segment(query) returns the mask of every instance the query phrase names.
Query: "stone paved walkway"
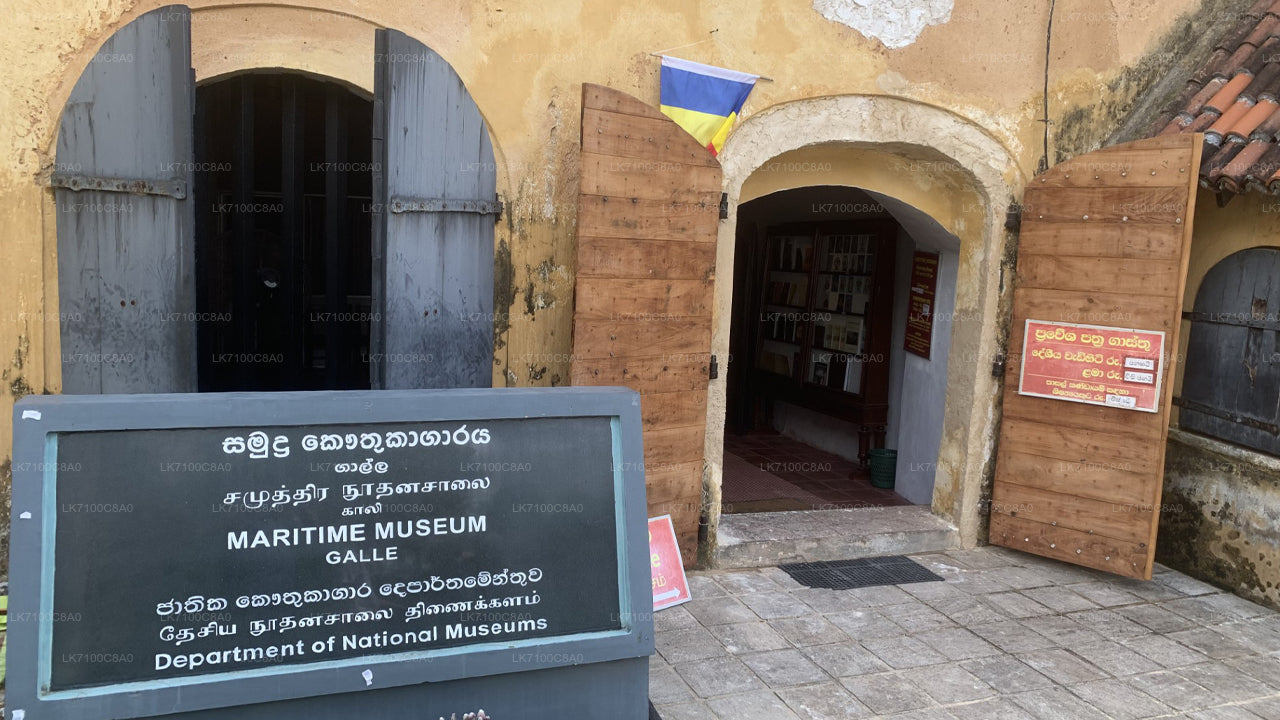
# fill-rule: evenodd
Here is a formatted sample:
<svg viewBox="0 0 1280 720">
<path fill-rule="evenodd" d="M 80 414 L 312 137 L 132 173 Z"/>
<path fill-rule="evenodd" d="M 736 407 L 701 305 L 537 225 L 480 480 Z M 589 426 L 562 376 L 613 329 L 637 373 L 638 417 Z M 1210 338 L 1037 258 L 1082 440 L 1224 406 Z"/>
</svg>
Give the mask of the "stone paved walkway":
<svg viewBox="0 0 1280 720">
<path fill-rule="evenodd" d="M 804 588 L 775 567 L 690 573 L 693 601 L 656 614 L 657 652 L 651 660 L 651 698 L 663 720 L 775 720 L 849 718 L 1043 720 L 1194 718 L 1198 720 L 1280 720 L 1280 614 L 1159 566 L 1152 582 L 1131 581 L 997 548 L 913 556 L 946 581 L 839 591 Z"/>
</svg>

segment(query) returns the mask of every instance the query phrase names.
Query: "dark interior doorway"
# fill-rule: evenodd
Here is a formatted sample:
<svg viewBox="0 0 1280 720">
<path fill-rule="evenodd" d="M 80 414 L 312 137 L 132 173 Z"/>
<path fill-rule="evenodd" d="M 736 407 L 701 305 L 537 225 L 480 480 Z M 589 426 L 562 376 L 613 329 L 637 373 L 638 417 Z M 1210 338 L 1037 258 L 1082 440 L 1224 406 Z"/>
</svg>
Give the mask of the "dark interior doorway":
<svg viewBox="0 0 1280 720">
<path fill-rule="evenodd" d="M 247 73 L 198 86 L 196 93 L 195 176 L 199 391 L 262 391 L 370 388 L 369 335 L 371 318 L 372 101 L 337 83 L 293 73 Z"/>
</svg>

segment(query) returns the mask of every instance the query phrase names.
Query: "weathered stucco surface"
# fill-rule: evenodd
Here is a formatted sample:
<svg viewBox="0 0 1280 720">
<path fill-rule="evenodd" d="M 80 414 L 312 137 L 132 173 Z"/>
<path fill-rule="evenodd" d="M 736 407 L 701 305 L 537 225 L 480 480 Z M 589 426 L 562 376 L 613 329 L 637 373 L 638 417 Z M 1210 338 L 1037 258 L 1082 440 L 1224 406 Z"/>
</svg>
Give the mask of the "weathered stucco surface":
<svg viewBox="0 0 1280 720">
<path fill-rule="evenodd" d="M 1156 559 L 1171 567 L 1271 607 L 1280 609 L 1280 459 L 1255 453 L 1205 437 L 1171 429 L 1166 456 L 1166 472 Z"/>
<path fill-rule="evenodd" d="M 947 186 L 948 202 L 975 192 L 983 209 L 971 215 L 936 206 L 944 226 L 962 224 L 971 249 L 962 260 L 962 306 L 980 312 L 976 326 L 957 327 L 956 352 L 992 353 L 999 256 L 1004 251 L 997 220 L 1040 157 L 1046 4 L 1003 0 L 957 0 L 944 21 L 941 0 L 866 4 L 907 9 L 932 8 L 914 41 L 900 50 L 822 15 L 809 0 L 624 0 L 613 2 L 503 0 L 197 0 L 192 3 L 194 64 L 200 80 L 253 68 L 285 68 L 325 75 L 371 91 L 373 28 L 401 29 L 440 53 L 460 74 L 490 126 L 506 213 L 498 226 L 495 385 L 548 385 L 566 383 L 570 360 L 580 87 L 583 82 L 604 83 L 654 103 L 659 95 L 656 51 L 671 48 L 681 57 L 770 76 L 749 97 L 738 133 L 753 140 L 738 143 L 735 181 L 725 183 L 735 204 L 747 177 L 767 158 L 819 142 L 902 143 L 878 148 L 891 156 L 927 162 L 949 157 L 975 179 L 969 192 Z M 85 65 L 113 31 L 164 2 L 159 0 L 9 0 L 0 19 L 6 38 L 0 49 L 6 80 L 0 87 L 0 227 L 5 227 L 5 262 L 0 271 L 0 355 L 5 382 L 0 391 L 0 446 L 9 451 L 11 402 L 28 392 L 58 392 L 60 384 L 53 193 L 46 186 L 62 106 Z M 1083 0 L 1059 5 L 1051 70 L 1051 117 L 1096 103 L 1101 89 L 1150 52 L 1178 15 L 1202 4 L 1196 0 Z M 960 460 L 945 472 L 967 474 L 989 446 L 995 386 L 967 381 L 976 403 L 948 408 L 948 417 L 969 420 L 950 424 L 943 451 Z M 826 135 L 807 116 L 815 99 L 863 98 L 839 113 L 840 133 Z M 959 143 L 943 134 L 923 137 L 914 116 L 933 112 L 948 116 L 971 131 Z M 977 525 L 978 505 L 959 495 L 934 499 L 969 527 Z M 919 111 L 880 118 L 875 96 L 898 99 Z M 747 133 L 753 116 L 776 112 L 768 127 L 787 140 Z M 938 182 L 933 171 L 909 173 L 902 183 Z M 931 193 L 913 192 L 909 201 L 935 206 Z M 8 478 L 0 478 L 0 505 L 7 505 Z M 984 358 L 967 367 L 976 378 L 988 364 Z M 1110 117 L 1088 120 L 1101 133 Z M 893 32 L 915 26 L 903 19 Z"/>
</svg>

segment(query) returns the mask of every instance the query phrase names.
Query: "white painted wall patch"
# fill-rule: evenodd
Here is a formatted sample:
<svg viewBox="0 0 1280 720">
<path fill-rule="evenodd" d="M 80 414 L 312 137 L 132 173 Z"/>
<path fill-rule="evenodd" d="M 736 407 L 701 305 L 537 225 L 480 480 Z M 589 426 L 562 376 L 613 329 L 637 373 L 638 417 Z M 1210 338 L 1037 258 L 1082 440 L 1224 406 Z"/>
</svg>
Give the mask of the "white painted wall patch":
<svg viewBox="0 0 1280 720">
<path fill-rule="evenodd" d="M 28 409 L 23 411 L 22 419 L 28 419 L 39 420 L 43 417 L 41 411 Z"/>
<path fill-rule="evenodd" d="M 944 24 L 949 21 L 955 0 L 813 0 L 813 8 L 829 20 L 843 24 L 870 38 L 879 39 L 887 48 L 896 49 L 913 44 L 928 25 Z"/>
</svg>

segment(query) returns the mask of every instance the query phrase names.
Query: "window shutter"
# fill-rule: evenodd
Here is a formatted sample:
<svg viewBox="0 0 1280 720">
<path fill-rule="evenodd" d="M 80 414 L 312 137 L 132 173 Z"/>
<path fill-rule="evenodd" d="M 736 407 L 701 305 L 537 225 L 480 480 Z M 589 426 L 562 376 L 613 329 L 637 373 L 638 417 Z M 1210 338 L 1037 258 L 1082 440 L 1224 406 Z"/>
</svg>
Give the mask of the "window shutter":
<svg viewBox="0 0 1280 720">
<path fill-rule="evenodd" d="M 63 111 L 56 152 L 55 185 L 63 382 L 65 393 L 188 392 L 196 389 L 194 265 L 191 188 L 193 79 L 190 58 L 190 14 L 185 5 L 154 9 L 116 32 L 102 47 L 78 80 Z"/>
<path fill-rule="evenodd" d="M 378 30 L 376 41 L 374 144 L 375 174 L 374 263 L 371 383 L 375 389 L 490 387 L 493 363 L 493 229 L 500 207 L 497 201 L 494 156 L 485 122 L 458 75 L 437 53 L 397 30 Z"/>
</svg>

